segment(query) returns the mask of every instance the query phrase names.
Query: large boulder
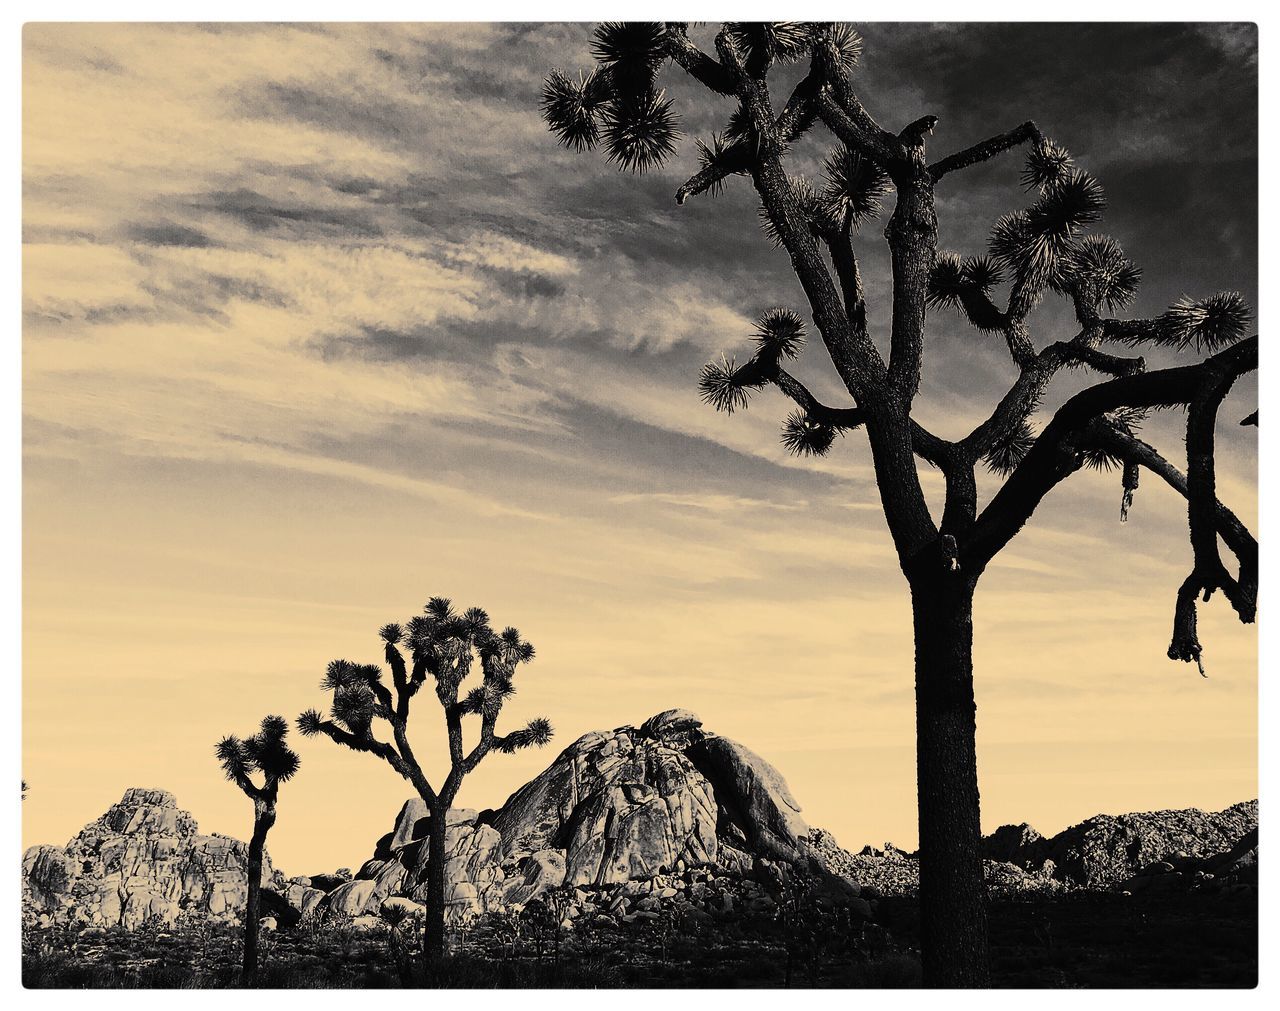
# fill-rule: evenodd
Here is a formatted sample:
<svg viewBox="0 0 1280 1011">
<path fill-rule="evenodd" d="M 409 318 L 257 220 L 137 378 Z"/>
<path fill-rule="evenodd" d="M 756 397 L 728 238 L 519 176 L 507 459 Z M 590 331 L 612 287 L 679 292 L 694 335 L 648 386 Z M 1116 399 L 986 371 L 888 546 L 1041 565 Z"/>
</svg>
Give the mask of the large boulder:
<svg viewBox="0 0 1280 1011">
<path fill-rule="evenodd" d="M 247 844 L 222 835 L 200 835 L 193 815 L 177 807 L 174 795 L 162 790 L 131 788 L 98 819 L 81 830 L 65 847 L 39 846 L 29 849 L 23 859 L 24 898 L 32 912 L 43 921 L 132 928 L 153 917 L 171 923 L 184 909 L 234 921 L 241 916 L 247 894 Z M 283 883 L 264 854 L 262 884 Z"/>
<path fill-rule="evenodd" d="M 671 708 L 640 724 L 585 734 L 566 748 L 544 772 L 518 790 L 496 811 L 453 810 L 446 815 L 446 916 L 451 922 L 494 909 L 525 904 L 564 885 L 604 887 L 652 879 L 691 867 L 717 868 L 739 874 L 751 872 L 759 861 L 812 867 L 823 862 L 822 852 L 807 843 L 810 832 L 782 775 L 764 759 L 738 743 L 705 730 L 699 717 L 687 710 Z M 388 897 L 399 896 L 426 903 L 430 811 L 422 800 L 410 799 L 352 882 L 335 888 L 322 903 L 353 916 L 377 913 Z"/>
</svg>

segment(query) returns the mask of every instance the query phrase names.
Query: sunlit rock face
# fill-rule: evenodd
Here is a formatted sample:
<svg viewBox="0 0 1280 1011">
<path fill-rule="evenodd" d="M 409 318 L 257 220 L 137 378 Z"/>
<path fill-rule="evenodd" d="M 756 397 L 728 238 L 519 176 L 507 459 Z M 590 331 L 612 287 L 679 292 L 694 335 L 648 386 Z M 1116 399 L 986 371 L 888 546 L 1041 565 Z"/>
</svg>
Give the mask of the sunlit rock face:
<svg viewBox="0 0 1280 1011">
<path fill-rule="evenodd" d="M 24 903 L 41 922 L 65 922 L 133 928 L 152 917 L 171 924 L 184 910 L 226 919 L 238 919 L 247 894 L 247 844 L 222 835 L 200 835 L 193 815 L 178 808 L 172 794 L 162 790 L 131 788 L 106 813 L 83 829 L 65 847 L 37 846 L 27 850 L 23 860 Z M 278 878 L 264 854 L 262 883 L 269 885 Z"/>
<path fill-rule="evenodd" d="M 514 793 L 497 811 L 450 811 L 446 840 L 446 898 L 450 920 L 524 903 L 564 884 L 602 886 L 649 879 L 696 866 L 746 873 L 761 859 L 808 865 L 819 858 L 808 842 L 809 830 L 780 772 L 744 746 L 705 730 L 699 718 L 686 710 L 672 708 L 639 725 L 588 733 L 566 748 L 544 772 Z M 427 839 L 430 815 L 420 799 L 406 802 L 394 825 L 353 880 L 330 893 L 326 904 L 353 917 L 377 912 L 388 897 L 403 896 L 422 903 L 426 900 Z"/>
</svg>

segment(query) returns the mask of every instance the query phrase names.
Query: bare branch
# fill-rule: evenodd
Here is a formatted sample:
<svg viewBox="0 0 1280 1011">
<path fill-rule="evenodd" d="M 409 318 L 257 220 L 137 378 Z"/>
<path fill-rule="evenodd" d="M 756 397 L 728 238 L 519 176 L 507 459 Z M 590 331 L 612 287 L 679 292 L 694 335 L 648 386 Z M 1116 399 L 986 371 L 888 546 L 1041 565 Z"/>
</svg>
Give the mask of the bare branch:
<svg viewBox="0 0 1280 1011">
<path fill-rule="evenodd" d="M 1190 404 L 1206 383 L 1223 372 L 1238 375 L 1257 368 L 1258 342 L 1253 336 L 1197 364 L 1126 376 L 1091 387 L 1072 397 L 1058 411 L 1022 461 L 979 516 L 965 550 L 968 570 L 980 570 L 1023 526 L 1045 495 L 1057 484 L 1080 467 L 1076 441 L 1092 420 L 1105 413 L 1123 407 L 1146 408 Z"/>
<path fill-rule="evenodd" d="M 928 169 L 935 183 L 947 174 L 990 159 L 1012 148 L 1029 141 L 1040 141 L 1043 137 L 1034 122 L 1028 121 L 1008 132 L 988 139 L 942 159 Z"/>
</svg>

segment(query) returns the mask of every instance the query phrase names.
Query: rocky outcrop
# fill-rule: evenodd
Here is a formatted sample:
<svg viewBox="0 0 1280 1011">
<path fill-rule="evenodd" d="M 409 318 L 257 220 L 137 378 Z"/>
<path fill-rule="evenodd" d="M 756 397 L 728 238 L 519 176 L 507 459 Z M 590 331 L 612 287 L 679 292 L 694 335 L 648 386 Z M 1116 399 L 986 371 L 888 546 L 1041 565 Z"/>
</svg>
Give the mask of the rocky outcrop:
<svg viewBox="0 0 1280 1011">
<path fill-rule="evenodd" d="M 239 918 L 247 892 L 247 844 L 222 835 L 200 835 L 194 817 L 177 807 L 174 795 L 162 790 L 133 788 L 126 791 L 120 801 L 74 837 L 65 847 L 37 846 L 27 850 L 23 860 L 24 907 L 41 922 L 78 922 L 96 926 L 122 925 L 131 929 L 151 917 L 171 923 L 184 909 L 225 919 Z M 268 857 L 264 857 L 263 884 L 280 883 Z"/>
<path fill-rule="evenodd" d="M 1207 813 L 1198 809 L 1170 810 L 1119 815 L 1098 815 L 1046 839 L 1027 826 L 1005 826 L 983 840 L 988 857 L 1007 860 L 1024 868 L 1038 869 L 1052 861 L 1054 878 L 1082 887 L 1113 887 L 1175 854 L 1185 858 L 1206 858 L 1229 850 L 1258 825 L 1257 800 L 1238 804 L 1218 812 Z"/>
<path fill-rule="evenodd" d="M 661 712 L 640 725 L 588 733 L 566 748 L 544 772 L 511 795 L 500 809 L 482 812 L 452 811 L 447 832 L 446 894 L 451 921 L 496 908 L 522 905 L 560 886 L 599 888 L 681 874 L 695 866 L 746 875 L 761 861 L 812 868 L 823 866 L 823 855 L 810 844 L 810 831 L 780 772 L 743 745 L 705 730 L 699 717 L 683 709 Z M 374 914 L 391 895 L 425 901 L 428 811 L 417 799 L 405 803 L 394 825 L 350 883 L 333 890 L 322 904 L 352 916 Z"/>
</svg>

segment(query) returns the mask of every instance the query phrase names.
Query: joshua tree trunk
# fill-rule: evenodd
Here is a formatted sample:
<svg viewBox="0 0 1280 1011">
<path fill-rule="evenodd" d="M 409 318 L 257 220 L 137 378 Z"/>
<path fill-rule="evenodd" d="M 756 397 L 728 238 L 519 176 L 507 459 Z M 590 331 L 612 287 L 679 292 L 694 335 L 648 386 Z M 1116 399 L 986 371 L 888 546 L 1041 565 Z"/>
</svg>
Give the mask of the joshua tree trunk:
<svg viewBox="0 0 1280 1011">
<path fill-rule="evenodd" d="M 261 899 L 261 884 L 263 857 L 266 837 L 275 820 L 275 812 L 258 803 L 255 807 L 255 820 L 253 833 L 248 847 L 247 862 L 247 896 L 244 917 L 245 938 L 242 971 L 242 985 L 251 986 L 256 983 L 258 960 L 258 942 Z"/>
<path fill-rule="evenodd" d="M 986 946 L 987 915 L 981 851 L 980 807 L 977 780 L 972 652 L 972 621 L 973 583 L 958 572 L 947 571 L 918 579 L 912 583 L 917 709 L 917 765 L 919 824 L 920 910 L 925 984 L 934 987 L 984 987 L 990 985 Z"/>
<path fill-rule="evenodd" d="M 447 807 L 439 807 L 431 811 L 428 842 L 429 852 L 427 871 L 427 905 L 424 942 L 424 958 L 429 968 L 438 965 L 444 957 L 446 936 L 445 919 L 445 880 Z"/>
</svg>

